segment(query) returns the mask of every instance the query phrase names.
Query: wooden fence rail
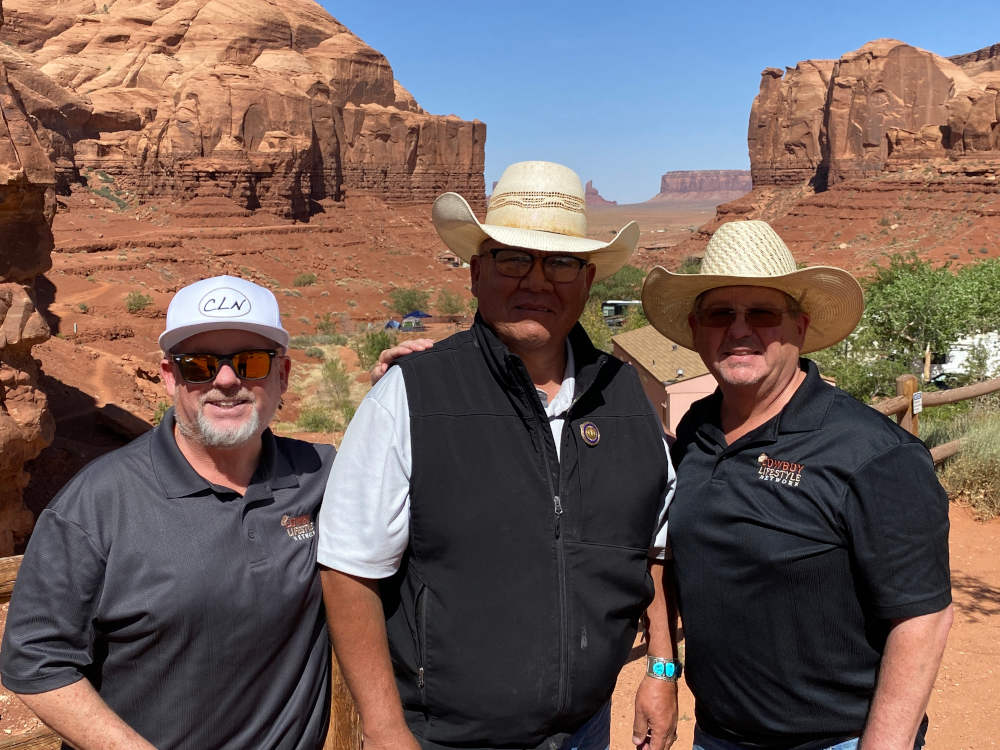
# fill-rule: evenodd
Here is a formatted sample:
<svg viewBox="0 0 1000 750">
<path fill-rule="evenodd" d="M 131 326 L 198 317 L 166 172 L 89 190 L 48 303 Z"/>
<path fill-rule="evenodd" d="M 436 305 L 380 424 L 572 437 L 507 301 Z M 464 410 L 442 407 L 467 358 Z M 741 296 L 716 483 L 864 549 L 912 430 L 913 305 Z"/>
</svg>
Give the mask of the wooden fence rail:
<svg viewBox="0 0 1000 750">
<path fill-rule="evenodd" d="M 1000 391 L 1000 378 L 998 378 L 944 391 L 919 392 L 917 377 L 908 373 L 897 378 L 897 396 L 873 404 L 872 408 L 888 416 L 895 416 L 900 425 L 915 435 L 919 435 L 919 416 L 914 410 L 914 403 L 918 400 L 922 408 L 958 402 Z M 962 449 L 965 439 L 961 438 L 935 447 L 930 451 L 935 464 L 954 455 Z"/>
</svg>

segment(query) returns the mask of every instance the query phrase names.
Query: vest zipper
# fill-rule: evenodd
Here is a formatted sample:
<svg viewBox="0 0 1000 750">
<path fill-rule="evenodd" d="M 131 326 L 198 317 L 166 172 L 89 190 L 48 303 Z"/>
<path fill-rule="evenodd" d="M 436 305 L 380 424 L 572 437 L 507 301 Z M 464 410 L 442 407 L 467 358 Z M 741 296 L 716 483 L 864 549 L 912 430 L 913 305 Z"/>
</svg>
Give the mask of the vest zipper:
<svg viewBox="0 0 1000 750">
<path fill-rule="evenodd" d="M 417 598 L 416 610 L 418 637 L 418 653 L 417 686 L 419 689 L 422 703 L 426 705 L 425 686 L 426 637 L 427 625 L 426 621 L 427 597 L 427 586 L 422 586 L 418 593 Z"/>
<path fill-rule="evenodd" d="M 555 533 L 557 560 L 557 573 L 560 617 L 559 636 L 559 689 L 558 694 L 557 713 L 561 713 L 565 710 L 568 700 L 568 616 L 565 550 L 561 533 L 561 518 L 563 511 L 560 495 L 554 495 Z"/>
</svg>

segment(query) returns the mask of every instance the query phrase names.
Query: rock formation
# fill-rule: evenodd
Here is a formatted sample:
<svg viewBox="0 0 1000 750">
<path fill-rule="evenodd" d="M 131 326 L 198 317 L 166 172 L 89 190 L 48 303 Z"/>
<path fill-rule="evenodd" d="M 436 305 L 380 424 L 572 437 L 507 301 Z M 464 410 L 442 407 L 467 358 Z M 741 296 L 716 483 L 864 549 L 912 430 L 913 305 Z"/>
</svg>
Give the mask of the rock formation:
<svg viewBox="0 0 1000 750">
<path fill-rule="evenodd" d="M 53 242 L 50 228 L 55 209 L 54 170 L 9 82 L 7 67 L 0 61 L 0 404 L 0 556 L 11 555 L 26 538 L 33 524 L 33 516 L 22 504 L 22 491 L 28 480 L 23 464 L 35 457 L 52 440 L 54 427 L 45 396 L 38 388 L 38 367 L 31 355 L 31 347 L 49 338 L 49 329 L 35 307 L 34 278 L 50 268 Z"/>
<path fill-rule="evenodd" d="M 915 161 L 938 158 L 962 159 L 989 156 L 1000 158 L 1000 107 L 996 98 L 1000 87 L 1000 49 L 993 47 L 950 60 L 895 40 L 882 39 L 869 43 L 837 60 L 807 60 L 783 72 L 772 67 L 763 71 L 760 90 L 751 110 L 748 139 L 754 186 L 811 184 L 819 190 L 843 180 L 875 176 L 887 169 L 910 165 Z"/>
<path fill-rule="evenodd" d="M 691 171 L 669 171 L 661 177 L 660 192 L 650 200 L 656 201 L 677 200 L 693 201 L 716 200 L 729 200 L 742 195 L 751 190 L 752 185 L 749 170 L 695 170 Z"/>
<path fill-rule="evenodd" d="M 427 201 L 449 188 L 473 196 L 483 196 L 484 123 L 427 114 L 395 79 L 388 61 L 310 0 L 249 0 L 236 4 L 215 0 L 67 0 L 55 11 L 47 0 L 7 0 L 8 25 L 0 34 L 0 58 L 11 71 L 11 85 L 37 123 L 38 137 L 55 164 L 57 180 L 70 183 L 86 168 L 112 176 L 118 189 L 141 198 L 163 196 L 184 200 L 196 197 L 230 197 L 250 210 L 260 207 L 304 219 L 326 200 L 339 200 L 347 189 L 370 192 L 395 201 Z"/>
<path fill-rule="evenodd" d="M 617 201 L 610 201 L 601 196 L 598 190 L 593 187 L 592 181 L 588 180 L 585 186 L 585 201 L 588 206 L 608 206 L 617 205 Z"/>
</svg>

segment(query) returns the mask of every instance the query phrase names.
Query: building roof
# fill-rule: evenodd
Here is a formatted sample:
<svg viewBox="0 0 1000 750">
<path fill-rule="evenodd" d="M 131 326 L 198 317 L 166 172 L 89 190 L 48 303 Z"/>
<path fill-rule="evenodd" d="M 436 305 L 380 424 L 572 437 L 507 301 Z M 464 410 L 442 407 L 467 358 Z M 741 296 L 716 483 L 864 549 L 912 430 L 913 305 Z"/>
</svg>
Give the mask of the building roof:
<svg viewBox="0 0 1000 750">
<path fill-rule="evenodd" d="M 697 353 L 675 343 L 655 330 L 652 326 L 649 325 L 611 337 L 612 341 L 631 359 L 645 369 L 661 382 L 678 382 L 705 374 L 708 370 Z M 678 371 L 683 371 L 679 376 Z"/>
</svg>

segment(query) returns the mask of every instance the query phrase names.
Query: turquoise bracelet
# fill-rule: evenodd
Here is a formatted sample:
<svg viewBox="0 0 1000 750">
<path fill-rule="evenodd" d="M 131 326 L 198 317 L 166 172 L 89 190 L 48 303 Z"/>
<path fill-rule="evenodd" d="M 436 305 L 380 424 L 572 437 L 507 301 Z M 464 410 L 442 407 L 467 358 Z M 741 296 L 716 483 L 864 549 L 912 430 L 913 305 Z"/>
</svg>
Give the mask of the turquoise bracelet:
<svg viewBox="0 0 1000 750">
<path fill-rule="evenodd" d="M 679 679 L 683 670 L 682 662 L 678 660 L 661 658 L 662 657 L 646 656 L 647 668 L 646 672 L 647 676 L 666 681 L 675 682 Z"/>
</svg>

